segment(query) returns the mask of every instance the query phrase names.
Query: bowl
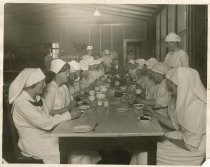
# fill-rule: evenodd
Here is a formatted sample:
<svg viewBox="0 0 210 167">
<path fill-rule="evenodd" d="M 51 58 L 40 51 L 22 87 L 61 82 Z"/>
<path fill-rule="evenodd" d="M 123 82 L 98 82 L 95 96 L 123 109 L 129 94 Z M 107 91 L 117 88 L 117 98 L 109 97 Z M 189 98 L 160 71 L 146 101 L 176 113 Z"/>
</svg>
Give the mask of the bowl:
<svg viewBox="0 0 210 167">
<path fill-rule="evenodd" d="M 95 96 L 89 96 L 89 100 L 94 101 L 95 100 Z"/>
<path fill-rule="evenodd" d="M 99 91 L 101 89 L 98 87 L 93 88 L 96 90 L 94 91 Z"/>
<path fill-rule="evenodd" d="M 141 89 L 136 89 L 136 94 L 139 95 L 142 93 Z"/>
<path fill-rule="evenodd" d="M 141 116 L 137 117 L 137 120 L 144 123 L 150 122 L 152 119 L 152 117 L 148 116 Z"/>
<path fill-rule="evenodd" d="M 120 87 L 121 91 L 125 92 L 127 88 L 126 86 L 122 86 Z"/>
<path fill-rule="evenodd" d="M 105 93 L 106 91 L 107 93 L 107 88 L 106 87 L 102 87 L 101 90 L 101 92 Z"/>
<path fill-rule="evenodd" d="M 139 104 L 141 103 L 137 104 L 134 104 L 133 107 L 138 110 L 143 109 L 144 105 L 145 104 Z"/>
<path fill-rule="evenodd" d="M 94 96 L 95 95 L 95 91 L 94 90 L 90 90 L 89 92 L 90 96 Z"/>
</svg>

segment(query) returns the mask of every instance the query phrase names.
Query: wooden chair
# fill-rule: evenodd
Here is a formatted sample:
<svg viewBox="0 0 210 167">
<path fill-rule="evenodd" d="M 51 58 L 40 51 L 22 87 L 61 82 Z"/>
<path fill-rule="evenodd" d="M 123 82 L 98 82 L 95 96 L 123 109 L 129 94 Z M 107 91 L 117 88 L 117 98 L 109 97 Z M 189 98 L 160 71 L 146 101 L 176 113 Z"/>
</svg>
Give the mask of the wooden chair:
<svg viewBox="0 0 210 167">
<path fill-rule="evenodd" d="M 15 127 L 12 116 L 11 110 L 11 106 L 8 101 L 8 93 L 4 93 L 3 97 L 4 99 L 4 105 L 3 110 L 4 108 L 4 114 L 7 114 L 7 117 L 5 117 L 9 120 L 3 120 L 7 122 L 8 122 L 11 134 L 10 133 L 12 140 L 13 149 L 14 157 L 14 163 L 34 163 L 43 164 L 43 160 L 39 159 L 35 159 L 31 157 L 27 157 L 23 155 L 22 154 L 18 146 L 18 140 L 19 136 L 16 128 Z"/>
</svg>

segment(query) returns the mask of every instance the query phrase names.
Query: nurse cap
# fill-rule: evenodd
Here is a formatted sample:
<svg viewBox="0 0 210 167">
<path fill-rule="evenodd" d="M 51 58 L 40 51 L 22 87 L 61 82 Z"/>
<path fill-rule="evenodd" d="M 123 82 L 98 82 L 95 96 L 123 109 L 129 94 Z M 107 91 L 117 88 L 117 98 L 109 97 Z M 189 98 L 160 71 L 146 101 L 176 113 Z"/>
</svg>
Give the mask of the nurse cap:
<svg viewBox="0 0 210 167">
<path fill-rule="evenodd" d="M 175 33 L 172 32 L 168 34 L 165 39 L 165 42 L 181 42 L 181 37 L 179 36 Z"/>
</svg>

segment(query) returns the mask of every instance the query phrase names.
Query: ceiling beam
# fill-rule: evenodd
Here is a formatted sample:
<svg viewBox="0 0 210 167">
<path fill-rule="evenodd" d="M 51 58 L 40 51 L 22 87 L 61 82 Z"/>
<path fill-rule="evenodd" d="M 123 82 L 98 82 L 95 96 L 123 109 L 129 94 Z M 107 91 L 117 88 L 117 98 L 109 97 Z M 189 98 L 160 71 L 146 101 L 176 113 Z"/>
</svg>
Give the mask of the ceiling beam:
<svg viewBox="0 0 210 167">
<path fill-rule="evenodd" d="M 142 6 L 140 8 L 139 5 L 132 6 L 126 5 L 109 5 L 111 4 L 107 5 L 108 6 L 110 6 L 121 9 L 130 10 L 134 11 L 143 12 L 150 14 L 155 12 L 157 10 L 155 9 L 149 9 Z"/>
<path fill-rule="evenodd" d="M 149 17 L 153 15 L 151 13 L 147 13 L 139 11 L 137 11 L 130 9 L 123 9 L 118 7 L 114 7 L 107 5 L 89 5 L 99 9 L 106 10 L 110 11 L 110 10 L 112 11 L 124 13 L 135 15 L 140 16 L 140 15 L 143 16 Z"/>
<path fill-rule="evenodd" d="M 143 7 L 147 9 L 149 9 L 152 10 L 150 9 L 157 10 L 159 8 L 160 8 L 161 5 L 147 4 L 125 4 L 128 6 L 142 8 Z"/>
</svg>

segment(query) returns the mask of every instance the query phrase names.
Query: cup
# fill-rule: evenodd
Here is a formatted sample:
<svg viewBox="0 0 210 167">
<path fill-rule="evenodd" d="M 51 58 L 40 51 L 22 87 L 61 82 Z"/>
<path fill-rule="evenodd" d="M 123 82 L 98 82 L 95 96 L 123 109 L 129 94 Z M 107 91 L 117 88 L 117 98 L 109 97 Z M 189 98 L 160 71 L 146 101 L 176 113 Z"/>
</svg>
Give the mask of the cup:
<svg viewBox="0 0 210 167">
<path fill-rule="evenodd" d="M 102 104 L 103 104 L 101 100 L 98 100 L 97 103 L 98 106 L 102 106 Z"/>
<path fill-rule="evenodd" d="M 89 92 L 90 96 L 94 96 L 95 92 L 94 90 L 90 90 Z"/>
<path fill-rule="evenodd" d="M 106 99 L 103 103 L 104 107 L 109 107 L 109 101 L 107 100 Z"/>
</svg>

